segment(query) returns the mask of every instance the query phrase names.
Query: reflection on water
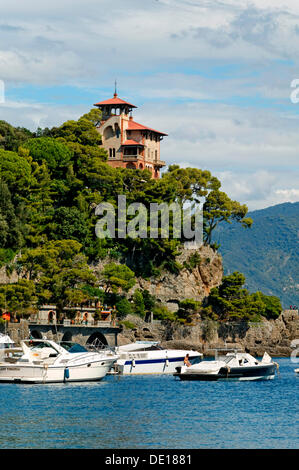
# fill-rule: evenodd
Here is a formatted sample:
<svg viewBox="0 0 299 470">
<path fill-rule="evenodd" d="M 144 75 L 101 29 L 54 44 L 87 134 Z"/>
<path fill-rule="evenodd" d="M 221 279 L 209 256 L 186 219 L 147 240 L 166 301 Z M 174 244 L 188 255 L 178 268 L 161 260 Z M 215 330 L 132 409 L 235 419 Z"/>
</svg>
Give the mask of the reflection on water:
<svg viewBox="0 0 299 470">
<path fill-rule="evenodd" d="M 298 448 L 298 425 L 297 421 L 298 405 L 297 393 L 299 381 L 294 372 L 294 364 L 288 359 L 279 359 L 281 376 L 272 381 L 256 382 L 181 382 L 171 376 L 155 376 L 119 377 L 109 376 L 99 383 L 38 385 L 0 384 L 1 399 L 0 416 L 0 448 L 197 448 Z"/>
</svg>

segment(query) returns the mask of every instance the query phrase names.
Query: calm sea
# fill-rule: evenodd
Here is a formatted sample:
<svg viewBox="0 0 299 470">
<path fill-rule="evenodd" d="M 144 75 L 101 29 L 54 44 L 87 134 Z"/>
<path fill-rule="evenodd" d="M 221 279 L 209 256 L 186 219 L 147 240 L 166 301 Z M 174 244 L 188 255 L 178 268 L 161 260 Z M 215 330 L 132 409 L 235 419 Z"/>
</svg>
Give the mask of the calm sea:
<svg viewBox="0 0 299 470">
<path fill-rule="evenodd" d="M 299 448 L 298 429 L 298 393 L 299 377 L 295 376 L 294 369 L 299 366 L 288 359 L 274 359 L 280 364 L 280 375 L 271 381 L 255 382 L 182 382 L 172 376 L 153 376 L 121 377 L 107 376 L 102 382 L 83 384 L 32 385 L 0 384 L 1 403 L 0 410 L 0 448 L 44 449 L 73 448 L 105 449 L 110 448 L 144 449 L 229 448 L 280 449 Z"/>
</svg>

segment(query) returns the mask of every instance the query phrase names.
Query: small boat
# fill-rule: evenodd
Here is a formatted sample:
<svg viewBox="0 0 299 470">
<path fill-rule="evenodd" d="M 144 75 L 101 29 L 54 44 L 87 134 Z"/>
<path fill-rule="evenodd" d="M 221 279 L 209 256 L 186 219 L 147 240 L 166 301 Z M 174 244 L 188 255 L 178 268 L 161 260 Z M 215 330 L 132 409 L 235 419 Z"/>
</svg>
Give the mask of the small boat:
<svg viewBox="0 0 299 470">
<path fill-rule="evenodd" d="M 299 375 L 299 368 L 298 368 L 294 370 L 295 373 Z"/>
<path fill-rule="evenodd" d="M 165 349 L 160 346 L 159 342 L 143 341 L 137 341 L 137 342 L 126 345 L 116 347 L 115 350 L 119 357 L 114 366 L 114 371 L 109 373 L 124 375 L 160 374 L 173 374 L 178 366 L 183 366 L 185 355 L 189 354 L 189 360 L 191 364 L 195 364 L 201 360 L 202 354 L 196 351 L 190 350 Z"/>
<path fill-rule="evenodd" d="M 189 367 L 185 366 L 176 368 L 174 375 L 182 380 L 193 380 L 208 381 L 229 380 L 242 381 L 265 380 L 274 379 L 275 375 L 275 369 L 278 369 L 278 364 L 273 362 L 271 358 L 266 351 L 261 361 L 259 361 L 249 354 L 243 352 L 233 351 L 219 357 L 217 353 L 214 361 L 209 360 L 203 361 L 198 364 Z"/>
<path fill-rule="evenodd" d="M 101 351 L 89 351 L 79 344 L 70 342 L 55 343 L 54 341 L 38 339 L 39 340 L 27 340 L 21 341 L 21 353 L 12 354 L 7 352 L 2 359 L 0 363 L 0 382 L 21 383 L 46 383 L 69 382 L 96 381 L 101 380 L 107 373 L 119 357 L 109 349 Z"/>
</svg>

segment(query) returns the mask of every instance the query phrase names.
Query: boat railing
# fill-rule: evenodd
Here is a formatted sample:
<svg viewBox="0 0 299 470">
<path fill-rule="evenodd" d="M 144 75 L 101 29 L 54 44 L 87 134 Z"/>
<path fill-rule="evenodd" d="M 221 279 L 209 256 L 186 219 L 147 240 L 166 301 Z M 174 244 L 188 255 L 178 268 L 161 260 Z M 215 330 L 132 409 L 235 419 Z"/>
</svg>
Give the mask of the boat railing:
<svg viewBox="0 0 299 470">
<path fill-rule="evenodd" d="M 206 350 L 209 351 L 213 351 L 215 359 L 217 360 L 221 357 L 225 357 L 228 353 L 232 353 L 236 354 L 238 353 L 245 352 L 241 349 L 237 348 L 232 348 L 224 347 L 222 348 L 210 348 Z"/>
<path fill-rule="evenodd" d="M 102 342 L 97 338 L 92 342 L 87 344 L 86 343 L 86 348 L 91 351 L 102 352 L 111 352 L 111 353 L 115 354 L 115 349 L 114 349 L 108 345 L 107 345 Z"/>
</svg>

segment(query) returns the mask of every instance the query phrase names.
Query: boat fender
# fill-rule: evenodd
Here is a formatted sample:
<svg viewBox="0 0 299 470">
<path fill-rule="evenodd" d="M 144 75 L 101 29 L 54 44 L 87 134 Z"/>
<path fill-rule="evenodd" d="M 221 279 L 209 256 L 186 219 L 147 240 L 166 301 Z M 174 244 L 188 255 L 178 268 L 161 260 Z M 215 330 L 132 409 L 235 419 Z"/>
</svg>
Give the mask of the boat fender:
<svg viewBox="0 0 299 470">
<path fill-rule="evenodd" d="M 166 359 L 165 364 L 166 367 L 170 366 L 169 365 L 169 361 L 170 360 Z"/>
<path fill-rule="evenodd" d="M 135 359 L 132 359 L 132 367 L 135 367 Z"/>
<path fill-rule="evenodd" d="M 227 377 L 228 375 L 229 374 L 231 370 L 229 366 L 226 366 L 227 372 Z"/>
<path fill-rule="evenodd" d="M 69 379 L 69 370 L 70 369 L 66 368 L 64 370 L 64 381 L 67 379 Z"/>
<path fill-rule="evenodd" d="M 274 362 L 274 366 L 275 365 L 277 370 L 277 374 L 280 374 L 279 369 L 279 364 L 276 362 Z"/>
</svg>

